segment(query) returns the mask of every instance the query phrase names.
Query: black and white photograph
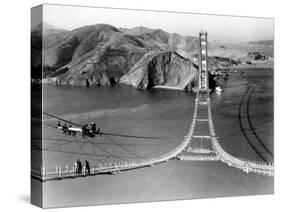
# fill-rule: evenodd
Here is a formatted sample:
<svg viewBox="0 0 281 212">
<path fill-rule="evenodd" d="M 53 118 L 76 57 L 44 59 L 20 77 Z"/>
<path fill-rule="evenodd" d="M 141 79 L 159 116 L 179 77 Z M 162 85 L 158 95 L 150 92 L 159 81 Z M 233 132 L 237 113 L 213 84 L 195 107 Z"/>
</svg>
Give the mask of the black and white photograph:
<svg viewBox="0 0 281 212">
<path fill-rule="evenodd" d="M 31 203 L 40 207 L 49 208 L 147 202 L 274 194 L 274 18 L 145 10 L 47 4 L 31 7 L 31 75 L 30 79 L 31 97 Z"/>
</svg>

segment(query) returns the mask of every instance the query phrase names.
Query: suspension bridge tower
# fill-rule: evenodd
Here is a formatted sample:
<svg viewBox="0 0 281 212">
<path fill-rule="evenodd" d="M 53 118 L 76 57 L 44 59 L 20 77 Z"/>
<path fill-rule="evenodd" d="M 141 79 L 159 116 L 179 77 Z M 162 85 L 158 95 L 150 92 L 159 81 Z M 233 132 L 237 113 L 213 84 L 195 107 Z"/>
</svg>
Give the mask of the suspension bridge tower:
<svg viewBox="0 0 281 212">
<path fill-rule="evenodd" d="M 208 58 L 208 49 L 207 32 L 199 32 L 199 42 L 198 44 L 199 48 L 198 57 L 198 77 L 197 90 L 195 102 L 195 108 L 193 117 L 192 130 L 193 128 L 192 136 L 188 145 L 186 149 L 180 157 L 181 159 L 190 160 L 219 160 L 213 149 L 211 140 L 212 136 L 215 136 L 215 133 L 213 129 L 211 115 L 209 112 L 210 108 L 209 85 Z"/>
<path fill-rule="evenodd" d="M 200 32 L 199 35 L 199 51 L 198 55 L 199 75 L 199 88 L 200 92 L 208 92 L 209 87 L 208 76 L 208 59 L 207 44 L 208 46 L 207 39 L 207 32 Z"/>
</svg>

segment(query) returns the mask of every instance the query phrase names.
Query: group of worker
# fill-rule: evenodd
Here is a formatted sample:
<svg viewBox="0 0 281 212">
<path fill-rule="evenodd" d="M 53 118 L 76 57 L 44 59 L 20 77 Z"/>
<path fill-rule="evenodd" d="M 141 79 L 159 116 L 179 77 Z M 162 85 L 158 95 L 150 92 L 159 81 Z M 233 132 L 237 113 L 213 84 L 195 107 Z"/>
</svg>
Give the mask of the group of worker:
<svg viewBox="0 0 281 212">
<path fill-rule="evenodd" d="M 75 160 L 74 167 L 74 169 L 76 174 L 82 174 L 82 170 L 83 168 L 82 163 L 79 158 L 76 162 Z M 90 165 L 88 161 L 86 159 L 85 161 L 85 174 L 90 174 Z"/>
<path fill-rule="evenodd" d="M 101 134 L 100 128 L 97 128 L 95 123 L 91 122 L 93 123 L 83 125 L 82 128 L 82 135 L 83 137 L 87 136 L 91 137 L 95 137 L 96 134 Z"/>
<path fill-rule="evenodd" d="M 83 125 L 82 128 L 82 136 L 85 137 L 95 137 L 96 134 L 101 134 L 100 128 L 97 128 L 95 123 L 91 122 L 93 123 Z M 76 136 L 76 131 L 72 130 L 71 131 L 72 126 L 70 123 L 69 127 L 66 122 L 62 127 L 60 122 L 58 122 L 57 128 L 61 129 L 62 130 L 62 134 L 74 136 Z"/>
<path fill-rule="evenodd" d="M 60 128 L 60 126 L 62 130 L 62 134 L 74 136 L 76 136 L 76 132 L 72 130 L 70 130 L 71 127 L 72 129 L 72 127 L 71 123 L 68 127 L 66 123 L 62 126 L 61 125 L 59 121 L 57 127 Z"/>
</svg>

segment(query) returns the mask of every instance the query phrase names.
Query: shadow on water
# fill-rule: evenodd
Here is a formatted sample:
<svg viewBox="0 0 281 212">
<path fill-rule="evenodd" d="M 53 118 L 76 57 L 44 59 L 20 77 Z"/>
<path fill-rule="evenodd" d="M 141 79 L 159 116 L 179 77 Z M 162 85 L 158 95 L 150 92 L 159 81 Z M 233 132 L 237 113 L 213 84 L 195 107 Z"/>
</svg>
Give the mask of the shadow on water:
<svg viewBox="0 0 281 212">
<path fill-rule="evenodd" d="M 268 162 L 259 151 L 248 136 L 245 130 L 244 129 L 243 123 L 242 120 L 242 114 L 241 116 L 242 111 L 240 110 L 242 110 L 242 106 L 245 98 L 247 94 L 251 91 L 252 87 L 248 87 L 248 88 L 243 95 L 239 104 L 238 115 L 239 123 L 241 131 L 243 134 L 248 143 L 254 151 L 263 161 Z"/>
</svg>

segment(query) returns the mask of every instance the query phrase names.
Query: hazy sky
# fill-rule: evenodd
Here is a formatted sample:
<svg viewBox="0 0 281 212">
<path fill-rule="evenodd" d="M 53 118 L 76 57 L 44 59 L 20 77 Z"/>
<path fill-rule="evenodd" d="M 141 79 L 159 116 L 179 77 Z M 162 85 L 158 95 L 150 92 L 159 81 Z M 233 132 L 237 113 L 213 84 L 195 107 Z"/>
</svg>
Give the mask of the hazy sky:
<svg viewBox="0 0 281 212">
<path fill-rule="evenodd" d="M 57 27 L 70 30 L 83 26 L 96 24 L 100 23 L 104 23 L 112 25 L 116 27 L 129 28 L 137 26 L 143 26 L 151 28 L 163 29 L 168 32 L 174 33 L 178 33 L 182 35 L 192 35 L 197 36 L 199 31 L 203 29 L 207 31 L 211 40 L 217 39 L 221 39 L 224 41 L 231 41 L 273 39 L 273 19 L 265 18 L 253 18 L 243 17 L 223 16 L 211 15 L 193 14 L 171 13 L 144 11 L 113 9 L 107 9 L 88 7 L 60 6 L 58 5 L 44 5 L 43 14 L 43 20 L 48 23 Z"/>
</svg>

